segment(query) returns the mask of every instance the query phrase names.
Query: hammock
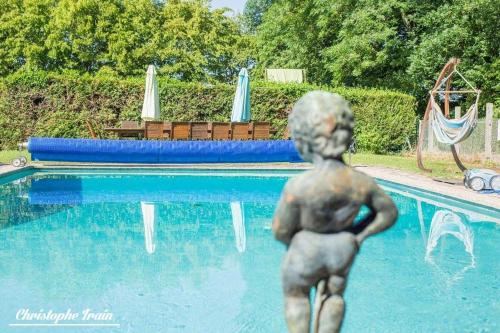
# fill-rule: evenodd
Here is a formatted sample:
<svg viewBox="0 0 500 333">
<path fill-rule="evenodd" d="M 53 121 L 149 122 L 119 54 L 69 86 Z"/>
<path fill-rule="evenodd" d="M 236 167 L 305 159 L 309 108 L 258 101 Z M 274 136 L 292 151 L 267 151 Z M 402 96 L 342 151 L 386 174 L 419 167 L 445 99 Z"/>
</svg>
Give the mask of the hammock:
<svg viewBox="0 0 500 333">
<path fill-rule="evenodd" d="M 464 116 L 458 119 L 448 119 L 444 116 L 442 111 L 438 104 L 434 100 L 432 97 L 431 102 L 432 105 L 430 118 L 433 131 L 438 141 L 445 144 L 452 145 L 458 143 L 467 139 L 476 127 L 478 118 L 478 110 L 477 103 L 479 95 L 475 102 Z"/>
<path fill-rule="evenodd" d="M 431 102 L 430 119 L 434 134 L 439 142 L 450 145 L 453 145 L 467 139 L 476 127 L 478 118 L 478 104 L 480 92 L 474 88 L 456 68 L 446 77 L 442 80 L 439 87 L 442 87 L 451 76 L 456 73 L 478 94 L 475 101 L 464 116 L 458 119 L 449 119 L 445 117 L 440 107 L 436 102 L 432 90 L 430 98 Z M 436 90 L 433 92 L 441 93 L 440 91 Z"/>
</svg>

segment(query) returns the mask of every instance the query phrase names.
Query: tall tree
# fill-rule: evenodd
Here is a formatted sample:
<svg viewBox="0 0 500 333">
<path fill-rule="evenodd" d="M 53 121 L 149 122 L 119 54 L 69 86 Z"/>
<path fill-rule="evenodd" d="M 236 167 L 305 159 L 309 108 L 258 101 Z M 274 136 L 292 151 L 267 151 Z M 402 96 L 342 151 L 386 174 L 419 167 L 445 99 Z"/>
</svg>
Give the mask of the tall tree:
<svg viewBox="0 0 500 333">
<path fill-rule="evenodd" d="M 315 83 L 352 86 L 385 87 L 407 91 L 424 100 L 438 72 L 452 55 L 462 59 L 461 68 L 486 94 L 486 98 L 498 99 L 499 55 L 500 8 L 498 0 L 426 0 L 418 1 L 378 0 L 316 0 L 290 1 L 278 0 L 267 12 L 257 34 L 258 56 L 261 68 L 274 66 L 307 69 L 309 80 Z"/>
<path fill-rule="evenodd" d="M 500 40 L 497 35 L 500 30 L 500 2 L 496 0 L 460 0 L 444 4 L 428 14 L 421 17 L 418 22 L 421 30 L 417 37 L 418 42 L 409 59 L 408 74 L 412 81 L 412 93 L 423 97 L 433 83 L 437 73 L 451 56 L 455 56 L 461 59 L 459 69 L 470 81 L 483 90 L 483 99 L 495 100 L 497 105 L 500 105 Z"/>
<path fill-rule="evenodd" d="M 123 0 L 124 11 L 112 28 L 108 39 L 110 58 L 113 64 L 113 68 L 119 75 L 128 75 L 143 74 L 146 67 L 150 64 L 160 65 L 160 61 L 158 51 L 160 40 L 160 35 L 164 33 L 159 30 L 162 20 L 162 5 L 149 0 Z"/>
<path fill-rule="evenodd" d="M 257 43 L 258 57 L 260 69 L 271 67 L 298 68 L 306 69 L 308 78 L 317 83 L 331 83 L 331 74 L 327 70 L 327 64 L 323 52 L 338 40 L 338 34 L 343 22 L 353 9 L 356 0 L 340 0 L 336 1 L 324 0 L 291 0 L 289 1 L 278 1 L 265 13 L 263 24 L 258 28 Z"/>
<path fill-rule="evenodd" d="M 104 65 L 112 65 L 108 47 L 109 36 L 123 9 L 121 0 L 109 0 L 105 2 L 97 0 L 60 0 L 54 9 L 53 14 L 47 28 L 49 32 L 45 44 L 48 48 L 49 64 L 49 69 L 58 69 L 63 68 L 89 72 L 95 72 Z"/>
<path fill-rule="evenodd" d="M 224 81 L 231 79 L 236 72 L 241 61 L 236 60 L 238 52 L 245 52 L 244 48 L 246 44 L 242 42 L 242 36 L 236 23 L 230 18 L 226 16 L 223 9 L 211 11 L 205 1 L 201 0 L 186 1 L 178 0 L 171 0 L 166 3 L 163 9 L 159 30 L 163 32 L 158 36 L 158 53 L 159 65 L 163 72 L 179 79 L 188 81 L 195 80 L 207 81 L 211 78 Z"/>
<path fill-rule="evenodd" d="M 362 0 L 342 23 L 338 34 L 338 38 L 334 44 L 324 49 L 323 55 L 326 61 L 326 69 L 331 75 L 332 84 L 339 85 L 385 86 L 397 88 L 403 87 L 405 79 L 406 59 L 409 55 L 408 45 L 409 23 L 405 18 L 408 8 L 408 3 L 396 0 L 387 0 L 383 2 L 371 0 Z"/>
<path fill-rule="evenodd" d="M 243 15 L 245 20 L 245 24 L 249 32 L 255 32 L 258 26 L 262 23 L 264 15 L 271 6 L 277 0 L 247 0 L 244 10 Z"/>
<path fill-rule="evenodd" d="M 147 64 L 156 64 L 162 73 L 183 80 L 220 81 L 231 81 L 240 67 L 248 65 L 252 37 L 244 35 L 236 21 L 225 14 L 224 10 L 210 10 L 209 0 L 172 0 L 166 1 L 144 0 L 0 0 L 0 75 L 6 75 L 24 67 L 54 71 L 72 70 L 81 73 L 95 73 L 104 69 L 108 73 L 123 75 L 143 74 Z"/>
<path fill-rule="evenodd" d="M 48 31 L 47 26 L 50 19 L 54 1 L 50 0 L 0 0 L 0 75 L 4 75 L 12 72 L 21 67 L 25 66 L 44 69 L 47 62 L 47 51 L 44 44 L 47 37 Z"/>
</svg>

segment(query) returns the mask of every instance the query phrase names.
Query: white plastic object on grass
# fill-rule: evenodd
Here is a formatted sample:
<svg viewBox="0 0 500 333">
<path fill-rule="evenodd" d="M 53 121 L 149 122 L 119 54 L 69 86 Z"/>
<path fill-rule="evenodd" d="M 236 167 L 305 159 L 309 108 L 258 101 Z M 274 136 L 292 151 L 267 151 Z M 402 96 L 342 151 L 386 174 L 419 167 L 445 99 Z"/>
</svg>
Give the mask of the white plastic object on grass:
<svg viewBox="0 0 500 333">
<path fill-rule="evenodd" d="M 492 177 L 490 181 L 490 187 L 495 191 L 500 191 L 500 175 L 495 175 L 497 176 Z"/>
<path fill-rule="evenodd" d="M 464 185 L 476 191 L 489 190 L 500 191 L 500 175 L 493 170 L 487 169 L 470 169 L 465 172 Z"/>
<path fill-rule="evenodd" d="M 11 161 L 11 165 L 15 167 L 22 167 L 26 165 L 27 163 L 27 159 L 23 156 L 16 158 Z"/>
</svg>

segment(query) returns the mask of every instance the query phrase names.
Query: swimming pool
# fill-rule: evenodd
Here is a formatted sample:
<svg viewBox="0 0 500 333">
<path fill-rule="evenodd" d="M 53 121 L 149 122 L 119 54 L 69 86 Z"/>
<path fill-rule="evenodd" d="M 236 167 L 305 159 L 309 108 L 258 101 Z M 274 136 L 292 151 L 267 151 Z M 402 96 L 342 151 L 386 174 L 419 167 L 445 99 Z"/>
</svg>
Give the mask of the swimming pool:
<svg viewBox="0 0 500 333">
<path fill-rule="evenodd" d="M 270 226 L 274 208 L 284 184 L 296 171 L 202 170 L 123 170 L 43 169 L 0 179 L 0 332 L 54 332 L 52 317 L 29 320 L 29 313 L 78 314 L 76 319 L 67 318 L 58 322 L 57 332 L 286 332 L 278 268 L 285 248 L 272 238 Z M 499 273 L 500 211 L 381 181 L 398 206 L 401 215 L 396 225 L 387 232 L 366 241 L 354 265 L 346 294 L 347 310 L 343 332 L 500 332 Z M 107 315 L 89 318 L 88 312 Z"/>
</svg>

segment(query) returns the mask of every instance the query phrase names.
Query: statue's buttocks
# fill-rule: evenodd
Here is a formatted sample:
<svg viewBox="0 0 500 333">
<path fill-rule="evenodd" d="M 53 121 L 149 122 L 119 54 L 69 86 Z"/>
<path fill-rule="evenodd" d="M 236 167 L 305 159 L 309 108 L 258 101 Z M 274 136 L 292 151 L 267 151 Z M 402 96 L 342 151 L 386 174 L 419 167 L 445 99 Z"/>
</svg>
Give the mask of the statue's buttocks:
<svg viewBox="0 0 500 333">
<path fill-rule="evenodd" d="M 348 232 L 344 232 L 332 234 L 320 234 L 304 230 L 297 233 L 293 238 L 290 248 L 285 257 L 282 268 L 283 270 L 283 288 L 287 291 L 293 292 L 293 288 L 305 288 L 311 285 L 316 285 L 321 279 L 327 279 L 332 276 L 346 277 L 349 271 L 352 262 L 358 250 L 358 246 L 355 238 L 353 234 Z"/>
</svg>

